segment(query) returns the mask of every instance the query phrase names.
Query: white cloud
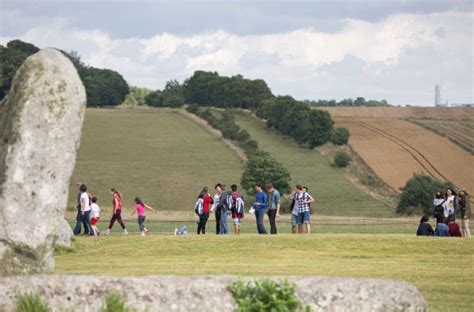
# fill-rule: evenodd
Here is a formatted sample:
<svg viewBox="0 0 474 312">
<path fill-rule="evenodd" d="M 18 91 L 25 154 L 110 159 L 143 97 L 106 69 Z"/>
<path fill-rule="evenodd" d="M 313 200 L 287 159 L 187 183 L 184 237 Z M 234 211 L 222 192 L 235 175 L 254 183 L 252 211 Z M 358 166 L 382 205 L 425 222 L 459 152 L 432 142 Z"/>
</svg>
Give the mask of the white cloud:
<svg viewBox="0 0 474 312">
<path fill-rule="evenodd" d="M 239 36 L 222 31 L 209 32 L 188 36 L 178 36 L 168 33 L 162 33 L 149 38 L 113 38 L 106 33 L 98 30 L 89 31 L 73 28 L 65 19 L 55 19 L 31 28 L 19 37 L 42 47 L 52 46 L 67 50 L 77 50 L 84 62 L 92 66 L 110 68 L 121 72 L 129 83 L 154 89 L 163 87 L 168 79 L 183 79 L 190 76 L 197 69 L 217 71 L 221 74 L 228 75 L 242 74 L 252 78 L 264 78 L 276 94 L 290 94 L 298 98 L 337 98 L 363 96 L 370 98 L 384 98 L 396 104 L 406 103 L 427 105 L 432 103 L 432 91 L 434 84 L 441 83 L 446 97 L 459 102 L 474 101 L 473 96 L 473 14 L 454 11 L 448 12 L 421 15 L 417 14 L 398 14 L 376 22 L 348 19 L 343 21 L 344 26 L 339 32 L 327 33 L 308 28 L 273 34 Z M 0 37 L 0 41 L 3 45 L 12 38 Z"/>
</svg>

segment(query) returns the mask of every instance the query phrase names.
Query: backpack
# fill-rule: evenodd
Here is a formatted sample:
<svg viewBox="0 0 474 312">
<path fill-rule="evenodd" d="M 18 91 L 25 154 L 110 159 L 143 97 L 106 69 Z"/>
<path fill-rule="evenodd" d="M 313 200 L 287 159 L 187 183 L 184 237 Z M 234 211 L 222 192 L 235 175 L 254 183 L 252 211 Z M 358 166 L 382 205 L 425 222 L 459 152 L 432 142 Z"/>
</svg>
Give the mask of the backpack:
<svg viewBox="0 0 474 312">
<path fill-rule="evenodd" d="M 226 211 L 230 211 L 232 209 L 233 205 L 233 201 L 232 194 L 229 192 L 227 192 L 226 195 L 223 205 L 224 210 Z"/>
<path fill-rule="evenodd" d="M 444 200 L 443 202 L 435 207 L 433 216 L 435 217 L 433 218 L 438 218 L 438 216 L 440 216 L 444 215 L 444 208 L 443 204 L 446 202 Z"/>
<path fill-rule="evenodd" d="M 236 213 L 241 214 L 245 213 L 244 212 L 244 209 L 245 205 L 243 200 L 242 197 L 238 197 L 237 199 L 236 197 L 236 203 L 235 207 L 236 209 Z"/>
<path fill-rule="evenodd" d="M 203 199 L 199 198 L 196 202 L 194 210 L 194 211 L 199 217 L 203 212 Z"/>
</svg>

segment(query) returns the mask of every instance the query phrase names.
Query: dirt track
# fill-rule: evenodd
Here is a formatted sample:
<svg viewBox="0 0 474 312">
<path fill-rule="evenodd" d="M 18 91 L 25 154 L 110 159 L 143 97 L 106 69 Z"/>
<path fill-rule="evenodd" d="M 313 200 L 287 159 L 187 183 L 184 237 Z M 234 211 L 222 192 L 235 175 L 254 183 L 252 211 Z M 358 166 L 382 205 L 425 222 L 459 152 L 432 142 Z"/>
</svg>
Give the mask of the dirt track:
<svg viewBox="0 0 474 312">
<path fill-rule="evenodd" d="M 396 190 L 403 186 L 413 173 L 420 172 L 427 174 L 439 179 L 446 179 L 451 181 L 459 187 L 464 186 L 472 193 L 474 192 L 474 157 L 447 139 L 407 121 L 393 118 L 352 118 L 334 117 L 337 126 L 347 127 L 351 134 L 349 143 L 355 152 L 361 156 L 364 160 L 382 180 Z"/>
<path fill-rule="evenodd" d="M 425 119 L 474 120 L 474 107 L 451 107 L 447 108 L 437 107 L 317 107 L 319 109 L 328 111 L 333 117 L 355 117 L 386 118 L 414 118 Z"/>
</svg>

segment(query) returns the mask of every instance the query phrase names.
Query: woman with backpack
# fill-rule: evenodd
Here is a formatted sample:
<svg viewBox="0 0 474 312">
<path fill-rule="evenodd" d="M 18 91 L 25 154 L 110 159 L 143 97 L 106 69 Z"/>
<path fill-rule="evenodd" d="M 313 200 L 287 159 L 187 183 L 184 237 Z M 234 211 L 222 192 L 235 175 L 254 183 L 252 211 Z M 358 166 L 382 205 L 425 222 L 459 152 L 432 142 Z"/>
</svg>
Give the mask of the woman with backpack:
<svg viewBox="0 0 474 312">
<path fill-rule="evenodd" d="M 232 185 L 231 186 L 233 203 L 232 212 L 232 216 L 234 227 L 234 231 L 235 235 L 240 235 L 241 221 L 244 217 L 244 204 L 243 197 L 240 192 L 237 191 L 238 187 L 234 184 Z"/>
<path fill-rule="evenodd" d="M 444 215 L 445 209 L 445 205 L 446 201 L 442 193 L 441 192 L 437 192 L 433 201 L 434 209 L 433 217 L 437 220 L 438 216 Z"/>
<path fill-rule="evenodd" d="M 110 234 L 110 230 L 111 230 L 116 220 L 118 221 L 123 230 L 122 234 L 128 235 L 128 232 L 124 223 L 121 216 L 122 206 L 122 196 L 118 190 L 114 188 L 111 188 L 112 199 L 113 211 L 112 217 L 110 221 L 109 226 L 105 233 L 105 235 L 106 235 Z"/>
<path fill-rule="evenodd" d="M 204 186 L 201 192 L 198 197 L 198 201 L 196 203 L 195 208 L 195 212 L 198 214 L 199 218 L 198 226 L 197 230 L 197 234 L 205 234 L 206 228 L 206 224 L 209 218 L 210 206 L 210 205 L 214 203 L 213 199 L 210 194 L 207 186 Z M 196 212 L 196 207 L 198 208 Z"/>
</svg>

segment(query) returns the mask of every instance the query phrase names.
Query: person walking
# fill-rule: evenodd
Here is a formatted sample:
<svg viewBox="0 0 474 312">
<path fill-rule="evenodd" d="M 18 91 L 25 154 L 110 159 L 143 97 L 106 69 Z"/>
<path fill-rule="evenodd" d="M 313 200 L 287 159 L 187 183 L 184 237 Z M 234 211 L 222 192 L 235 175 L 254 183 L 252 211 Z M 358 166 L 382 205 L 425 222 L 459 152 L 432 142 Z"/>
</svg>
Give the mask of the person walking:
<svg viewBox="0 0 474 312">
<path fill-rule="evenodd" d="M 267 192 L 267 212 L 269 220 L 270 226 L 270 233 L 273 234 L 277 234 L 276 219 L 280 214 L 280 195 L 279 191 L 275 189 L 272 183 L 268 183 L 266 186 Z"/>
<path fill-rule="evenodd" d="M 417 231 L 417 236 L 432 236 L 434 235 L 434 231 L 429 223 L 429 217 L 426 215 L 425 215 L 421 218 Z"/>
<path fill-rule="evenodd" d="M 206 230 L 206 224 L 208 220 L 209 216 L 210 209 L 210 205 L 214 203 L 213 199 L 212 198 L 209 193 L 209 190 L 207 186 L 204 186 L 200 194 L 200 197 L 202 194 L 203 204 L 203 210 L 202 212 L 199 216 L 199 221 L 198 225 L 197 232 L 198 235 L 203 234 L 205 234 Z"/>
<path fill-rule="evenodd" d="M 151 210 L 152 212 L 156 211 L 153 208 L 143 202 L 140 197 L 136 197 L 135 200 L 135 207 L 137 214 L 137 221 L 141 232 L 141 236 L 144 236 L 149 233 L 144 224 L 146 218 L 145 215 L 145 208 Z M 135 209 L 131 214 L 131 218 L 134 214 L 135 212 Z"/>
<path fill-rule="evenodd" d="M 82 192 L 80 190 L 81 185 L 84 184 L 80 181 L 76 181 L 76 186 L 78 190 L 77 201 L 76 207 L 77 211 L 76 220 L 76 224 L 73 230 L 74 235 L 78 235 L 81 234 L 82 229 L 81 224 L 84 224 L 84 227 L 85 231 L 88 229 L 85 225 L 85 220 L 83 220 L 81 209 L 81 196 Z M 87 233 L 89 232 L 84 232 L 84 234 L 89 234 Z"/>
<path fill-rule="evenodd" d="M 128 232 L 124 223 L 121 216 L 122 206 L 122 196 L 118 190 L 112 187 L 111 192 L 112 196 L 113 214 L 110 221 L 108 228 L 105 233 L 105 235 L 109 235 L 112 228 L 116 220 L 117 220 L 122 228 L 122 234 L 128 235 Z"/>
<path fill-rule="evenodd" d="M 295 203 L 298 214 L 297 217 L 298 226 L 298 230 L 299 234 L 303 234 L 305 225 L 307 230 L 307 234 L 311 234 L 310 210 L 310 206 L 309 205 L 315 201 L 313 197 L 308 193 L 304 191 L 301 185 L 296 186 L 297 191 L 296 196 L 296 203 Z"/>
<path fill-rule="evenodd" d="M 221 211 L 220 220 L 220 225 L 219 234 L 223 235 L 227 235 L 230 233 L 227 219 L 230 214 L 231 214 L 231 210 L 233 205 L 232 197 L 232 193 L 229 191 L 225 191 L 226 186 L 222 184 L 221 187 L 222 192 L 221 193 L 219 199 L 219 204 L 218 209 L 222 210 Z"/>
<path fill-rule="evenodd" d="M 257 183 L 255 186 L 256 194 L 256 200 L 254 204 L 254 205 L 257 227 L 258 234 L 267 234 L 264 224 L 264 215 L 266 210 L 267 204 L 267 195 L 263 192 L 261 183 Z"/>
<path fill-rule="evenodd" d="M 243 197 L 240 192 L 237 191 L 238 187 L 234 184 L 232 185 L 231 186 L 233 203 L 232 212 L 232 216 L 234 227 L 234 231 L 235 235 L 240 235 L 241 221 L 243 219 L 244 215 L 244 202 Z"/>
<path fill-rule="evenodd" d="M 100 230 L 98 229 L 97 224 L 99 222 L 100 218 L 100 208 L 97 203 L 97 199 L 96 197 L 92 197 L 91 211 L 90 218 L 91 227 L 94 236 L 98 236 L 100 234 Z"/>
<path fill-rule="evenodd" d="M 218 209 L 219 205 L 219 201 L 222 191 L 221 186 L 222 188 L 222 184 L 219 183 L 215 185 L 215 194 L 213 200 L 213 204 L 211 208 L 211 213 L 213 212 L 215 213 L 216 227 L 216 234 L 217 236 L 220 232 L 220 223 L 221 211 L 222 210 Z"/>
<path fill-rule="evenodd" d="M 84 225 L 85 230 L 84 233 L 86 235 L 90 234 L 93 235 L 93 232 L 90 221 L 91 204 L 90 200 L 89 195 L 87 192 L 87 186 L 83 183 L 80 187 L 81 194 L 80 198 L 81 204 L 81 211 L 82 221 Z"/>
<path fill-rule="evenodd" d="M 458 193 L 457 202 L 457 206 L 460 212 L 461 222 L 461 233 L 463 237 L 467 238 L 471 237 L 471 234 L 469 226 L 469 220 L 471 217 L 470 199 L 469 195 L 466 191 L 465 188 L 461 188 Z"/>
</svg>

